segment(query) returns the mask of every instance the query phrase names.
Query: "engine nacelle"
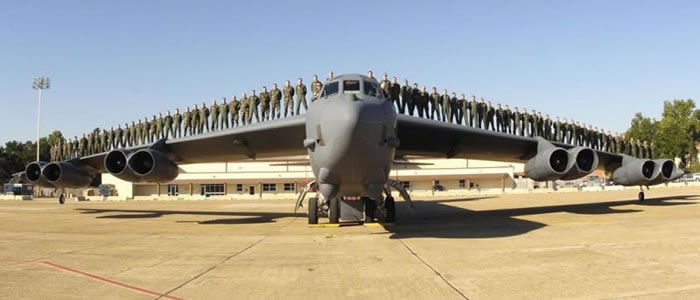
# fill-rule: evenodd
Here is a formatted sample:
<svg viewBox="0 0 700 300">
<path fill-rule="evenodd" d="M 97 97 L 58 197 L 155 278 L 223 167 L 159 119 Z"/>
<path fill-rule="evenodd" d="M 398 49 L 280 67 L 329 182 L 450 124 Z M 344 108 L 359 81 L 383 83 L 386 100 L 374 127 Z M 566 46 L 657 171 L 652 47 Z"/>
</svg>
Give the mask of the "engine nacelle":
<svg viewBox="0 0 700 300">
<path fill-rule="evenodd" d="M 127 181 L 134 182 L 138 182 L 142 181 L 142 177 L 135 174 L 128 166 L 128 160 L 131 155 L 134 155 L 131 152 L 123 149 L 116 149 L 109 152 L 105 157 L 104 161 L 105 169 L 112 175 L 120 179 Z"/>
<path fill-rule="evenodd" d="M 178 166 L 163 153 L 153 149 L 144 149 L 136 152 L 131 155 L 128 160 L 128 166 L 137 176 L 141 177 L 142 181 L 157 183 L 164 183 L 172 181 L 178 176 L 179 172 Z"/>
<path fill-rule="evenodd" d="M 41 186 L 51 186 L 47 179 L 43 175 L 43 169 L 46 167 L 47 163 L 42 161 L 37 161 L 28 164 L 25 170 L 25 174 L 28 181 L 30 183 Z"/>
<path fill-rule="evenodd" d="M 576 147 L 568 150 L 569 160 L 567 166 L 567 173 L 560 178 L 563 180 L 574 180 L 585 176 L 591 173 L 597 168 L 599 161 L 597 153 L 592 149 L 585 147 Z"/>
<path fill-rule="evenodd" d="M 643 185 L 648 185 L 653 178 L 656 164 L 653 160 L 639 159 L 627 155 L 623 155 L 622 165 L 613 171 L 613 181 L 618 184 L 626 186 Z"/>
<path fill-rule="evenodd" d="M 560 178 L 567 173 L 568 160 L 568 152 L 562 148 L 550 147 L 537 152 L 537 155 L 527 162 L 524 169 L 526 176 L 537 181 L 544 181 L 555 180 Z"/>
<path fill-rule="evenodd" d="M 88 172 L 73 164 L 68 162 L 52 162 L 45 166 L 42 171 L 43 176 L 48 180 L 48 182 L 59 188 L 80 188 L 89 186 L 92 181 L 92 177 Z"/>
<path fill-rule="evenodd" d="M 654 160 L 655 168 L 652 177 L 651 181 L 646 185 L 654 185 L 664 183 L 673 180 L 672 178 L 676 172 L 675 172 L 677 168 L 673 161 L 669 160 L 660 159 L 658 160 Z"/>
</svg>

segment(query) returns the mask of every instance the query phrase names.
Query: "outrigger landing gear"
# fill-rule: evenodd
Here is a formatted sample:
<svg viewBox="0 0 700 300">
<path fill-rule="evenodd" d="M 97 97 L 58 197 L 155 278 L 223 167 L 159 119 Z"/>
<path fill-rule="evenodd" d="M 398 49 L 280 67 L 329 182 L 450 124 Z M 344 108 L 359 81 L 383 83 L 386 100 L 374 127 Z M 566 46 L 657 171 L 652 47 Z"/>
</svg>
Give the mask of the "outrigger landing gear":
<svg viewBox="0 0 700 300">
<path fill-rule="evenodd" d="M 645 196 L 642 186 L 640 186 L 640 192 L 638 194 L 638 199 L 641 203 L 642 202 L 645 200 Z"/>
<path fill-rule="evenodd" d="M 362 199 L 364 203 L 364 212 L 365 218 L 364 223 L 369 223 L 374 222 L 377 205 L 376 201 L 375 201 L 368 197 L 363 197 Z"/>
<path fill-rule="evenodd" d="M 58 200 L 59 204 L 61 204 L 61 205 L 65 203 L 65 193 L 60 193 Z"/>
<path fill-rule="evenodd" d="M 384 206 L 385 210 L 385 222 L 390 223 L 394 223 L 395 221 L 396 216 L 395 209 L 395 202 L 393 197 L 389 196 L 385 198 Z"/>
<path fill-rule="evenodd" d="M 329 200 L 328 216 L 330 225 L 331 224 L 338 224 L 340 219 L 340 201 L 339 197 L 334 197 Z"/>
<path fill-rule="evenodd" d="M 318 204 L 318 198 L 314 197 L 310 198 L 309 197 L 308 206 L 308 224 L 318 224 L 318 217 L 319 213 Z"/>
</svg>

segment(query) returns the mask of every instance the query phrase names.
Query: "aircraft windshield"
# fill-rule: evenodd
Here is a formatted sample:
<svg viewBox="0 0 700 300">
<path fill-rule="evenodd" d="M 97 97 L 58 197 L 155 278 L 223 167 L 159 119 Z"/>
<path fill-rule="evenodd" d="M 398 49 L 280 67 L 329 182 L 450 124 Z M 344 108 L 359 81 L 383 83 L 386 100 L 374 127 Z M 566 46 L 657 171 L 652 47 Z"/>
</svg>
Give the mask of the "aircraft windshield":
<svg viewBox="0 0 700 300">
<path fill-rule="evenodd" d="M 359 94 L 360 92 L 360 84 L 359 80 L 344 80 L 343 83 L 343 92 L 347 94 Z"/>
<path fill-rule="evenodd" d="M 368 81 L 364 81 L 364 90 L 365 94 L 373 97 L 377 97 L 381 98 L 383 96 L 382 95 L 379 88 L 377 84 Z"/>
<path fill-rule="evenodd" d="M 324 87 L 322 96 L 328 96 L 336 94 L 339 92 L 339 84 L 336 80 L 335 82 L 331 82 L 326 84 Z"/>
</svg>

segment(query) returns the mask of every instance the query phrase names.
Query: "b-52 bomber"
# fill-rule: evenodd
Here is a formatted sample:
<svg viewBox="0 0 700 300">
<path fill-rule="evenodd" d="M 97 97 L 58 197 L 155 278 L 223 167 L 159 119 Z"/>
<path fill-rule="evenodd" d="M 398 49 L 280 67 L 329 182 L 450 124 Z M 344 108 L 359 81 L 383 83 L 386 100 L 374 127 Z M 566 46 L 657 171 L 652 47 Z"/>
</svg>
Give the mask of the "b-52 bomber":
<svg viewBox="0 0 700 300">
<path fill-rule="evenodd" d="M 466 158 L 525 163 L 524 171 L 527 177 L 537 181 L 571 180 L 583 177 L 599 168 L 611 172 L 614 183 L 626 186 L 646 186 L 664 183 L 680 177 L 684 173 L 669 159 L 649 160 L 548 141 L 540 137 L 530 138 L 404 115 L 398 115 L 394 106 L 383 93 L 375 79 L 356 74 L 346 74 L 324 82 L 318 101 L 312 102 L 306 114 L 198 135 L 172 139 L 163 139 L 148 145 L 121 149 L 65 161 L 53 162 L 31 162 L 19 176 L 31 183 L 59 188 L 76 188 L 88 186 L 95 174 L 107 172 L 123 180 L 134 182 L 167 183 L 178 177 L 180 164 L 252 160 L 256 159 L 307 155 L 313 172 L 316 195 L 308 199 L 308 220 L 310 224 L 318 223 L 319 216 L 328 216 L 330 223 L 338 223 L 341 218 L 341 203 L 354 203 L 366 222 L 376 219 L 388 222 L 395 221 L 395 202 L 390 189 L 397 189 L 405 200 L 410 201 L 408 194 L 400 184 L 389 177 L 392 166 L 408 157 L 453 158 Z M 306 190 L 300 194 L 297 206 L 304 200 Z M 643 189 L 639 194 L 639 201 L 644 201 Z"/>
</svg>

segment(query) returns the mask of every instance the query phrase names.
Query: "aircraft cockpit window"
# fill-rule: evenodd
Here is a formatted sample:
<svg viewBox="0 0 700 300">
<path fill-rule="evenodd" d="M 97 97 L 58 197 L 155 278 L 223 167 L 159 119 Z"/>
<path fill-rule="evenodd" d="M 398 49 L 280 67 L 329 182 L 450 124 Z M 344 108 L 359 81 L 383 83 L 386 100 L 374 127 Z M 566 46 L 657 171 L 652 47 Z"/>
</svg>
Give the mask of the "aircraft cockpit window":
<svg viewBox="0 0 700 300">
<path fill-rule="evenodd" d="M 374 97 L 382 98 L 382 94 L 377 84 L 368 81 L 364 81 L 364 93 L 368 95 Z"/>
<path fill-rule="evenodd" d="M 358 80 L 344 80 L 343 83 L 343 93 L 348 94 L 359 94 L 360 92 L 360 81 Z"/>
<path fill-rule="evenodd" d="M 339 91 L 339 84 L 336 80 L 335 82 L 331 82 L 324 85 L 324 88 L 322 93 L 322 97 L 330 96 L 338 93 Z"/>
</svg>

